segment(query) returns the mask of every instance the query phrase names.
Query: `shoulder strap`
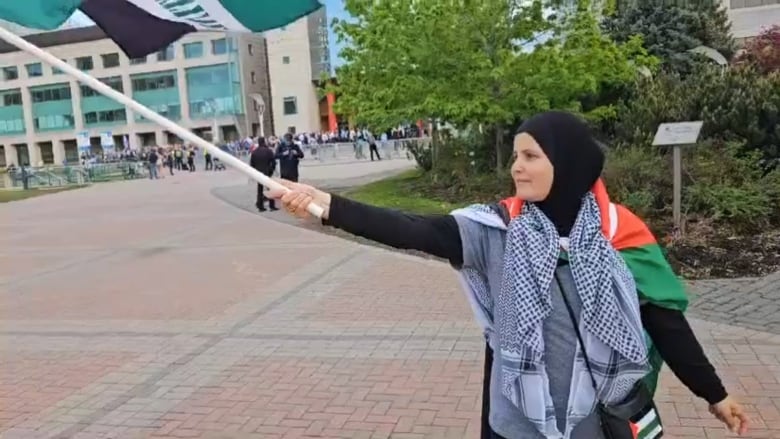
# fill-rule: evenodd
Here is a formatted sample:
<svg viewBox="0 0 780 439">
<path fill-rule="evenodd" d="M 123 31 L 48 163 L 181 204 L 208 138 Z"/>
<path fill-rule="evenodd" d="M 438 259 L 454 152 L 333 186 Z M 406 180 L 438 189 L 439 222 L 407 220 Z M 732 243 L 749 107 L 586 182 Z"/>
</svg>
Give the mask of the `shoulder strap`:
<svg viewBox="0 0 780 439">
<path fill-rule="evenodd" d="M 509 211 L 503 203 L 497 203 L 493 204 L 488 205 L 492 211 L 501 217 L 505 225 L 508 225 L 511 220 Z"/>
<path fill-rule="evenodd" d="M 598 388 L 593 371 L 590 365 L 590 361 L 586 350 L 584 341 L 575 314 L 562 286 L 557 274 L 554 276 L 558 287 L 559 291 L 564 301 L 564 303 L 571 320 L 584 356 L 586 368 L 587 368 L 592 384 L 596 393 L 596 398 L 598 401 Z"/>
</svg>

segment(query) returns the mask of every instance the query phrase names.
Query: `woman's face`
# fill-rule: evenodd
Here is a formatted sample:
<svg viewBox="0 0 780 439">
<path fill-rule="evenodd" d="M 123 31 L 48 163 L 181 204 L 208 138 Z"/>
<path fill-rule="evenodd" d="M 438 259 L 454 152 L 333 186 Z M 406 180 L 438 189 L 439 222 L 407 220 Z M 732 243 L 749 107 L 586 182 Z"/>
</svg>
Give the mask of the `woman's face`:
<svg viewBox="0 0 780 439">
<path fill-rule="evenodd" d="M 519 133 L 514 140 L 514 161 L 511 168 L 511 173 L 515 186 L 517 198 L 531 202 L 537 202 L 545 200 L 551 191 L 554 175 L 554 170 L 551 162 L 533 137 L 526 133 Z"/>
</svg>

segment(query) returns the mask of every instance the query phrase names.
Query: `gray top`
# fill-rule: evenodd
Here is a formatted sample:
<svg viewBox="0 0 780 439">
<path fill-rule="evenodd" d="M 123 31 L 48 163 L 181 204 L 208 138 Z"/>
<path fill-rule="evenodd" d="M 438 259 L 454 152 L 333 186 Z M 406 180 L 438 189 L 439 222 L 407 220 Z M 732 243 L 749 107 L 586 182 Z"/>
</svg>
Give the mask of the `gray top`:
<svg viewBox="0 0 780 439">
<path fill-rule="evenodd" d="M 581 304 L 569 266 L 565 265 L 556 269 L 556 276 L 563 288 L 563 292 L 558 288 L 557 281 L 552 284 L 551 299 L 553 311 L 543 324 L 543 333 L 550 392 L 554 404 L 559 431 L 566 432 L 566 413 L 571 385 L 574 357 L 577 345 L 577 336 L 561 294 L 565 294 L 575 314 L 579 318 Z M 472 267 L 482 272 L 490 288 L 493 303 L 497 302 L 502 278 L 504 250 L 504 232 L 498 229 L 490 228 L 463 217 L 456 216 L 462 237 L 463 247 L 464 266 Z M 559 439 L 557 438 L 545 438 L 501 392 L 502 372 L 500 368 L 500 350 L 495 348 L 490 387 L 490 411 L 489 422 L 494 431 L 507 439 Z M 594 411 L 574 427 L 567 439 L 602 439 L 597 416 Z M 491 346 L 495 346 L 495 340 L 491 340 Z M 579 377 L 590 380 L 589 376 Z"/>
</svg>

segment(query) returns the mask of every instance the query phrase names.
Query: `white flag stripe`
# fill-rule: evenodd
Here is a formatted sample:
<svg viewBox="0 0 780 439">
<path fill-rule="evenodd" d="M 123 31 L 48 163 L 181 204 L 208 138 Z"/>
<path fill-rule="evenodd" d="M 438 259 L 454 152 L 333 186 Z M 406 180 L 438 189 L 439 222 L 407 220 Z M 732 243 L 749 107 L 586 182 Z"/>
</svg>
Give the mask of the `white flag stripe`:
<svg viewBox="0 0 780 439">
<path fill-rule="evenodd" d="M 157 1 L 153 0 L 125 0 L 131 3 L 153 15 L 159 18 L 172 21 L 182 22 L 186 23 L 186 20 L 180 19 L 174 15 L 169 11 L 160 5 Z"/>
<path fill-rule="evenodd" d="M 198 2 L 203 9 L 215 20 L 221 23 L 230 31 L 243 32 L 251 32 L 226 9 L 224 7 L 219 0 L 199 0 Z M 257 1 L 255 0 L 246 0 L 249 1 Z"/>
<path fill-rule="evenodd" d="M 660 424 L 659 424 L 647 435 L 642 437 L 645 439 L 654 439 L 658 437 L 662 432 L 662 428 Z"/>
<path fill-rule="evenodd" d="M 647 427 L 655 418 L 656 420 L 656 415 L 655 410 L 651 410 L 643 416 L 636 424 L 638 428 L 640 431 Z"/>
</svg>

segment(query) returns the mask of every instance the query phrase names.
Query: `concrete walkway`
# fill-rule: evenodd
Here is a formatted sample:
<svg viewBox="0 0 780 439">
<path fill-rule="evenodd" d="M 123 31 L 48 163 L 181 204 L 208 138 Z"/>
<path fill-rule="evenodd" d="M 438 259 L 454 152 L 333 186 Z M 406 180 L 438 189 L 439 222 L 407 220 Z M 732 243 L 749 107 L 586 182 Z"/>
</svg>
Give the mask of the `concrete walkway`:
<svg viewBox="0 0 780 439">
<path fill-rule="evenodd" d="M 158 181 L 118 182 L 0 206 L 0 438 L 279 438 L 308 437 L 351 438 L 478 438 L 483 343 L 451 269 L 445 264 L 366 246 L 285 224 L 234 207 L 211 194 L 215 188 L 245 186 L 246 180 L 233 172 L 184 174 Z M 746 403 L 753 422 L 750 438 L 780 438 L 780 336 L 775 325 L 762 331 L 717 321 L 692 320 L 698 334 L 731 391 Z M 724 428 L 706 412 L 706 404 L 691 395 L 669 372 L 664 374 L 658 400 L 670 438 L 727 438 Z M 696 286 L 702 297 L 699 316 L 720 315 L 709 296 L 730 304 L 728 313 L 739 314 L 740 287 L 777 294 L 777 278 Z M 398 161 L 310 167 L 307 177 L 321 183 L 402 169 L 409 165 Z"/>
</svg>

